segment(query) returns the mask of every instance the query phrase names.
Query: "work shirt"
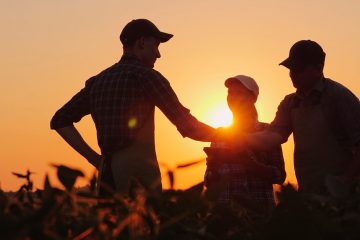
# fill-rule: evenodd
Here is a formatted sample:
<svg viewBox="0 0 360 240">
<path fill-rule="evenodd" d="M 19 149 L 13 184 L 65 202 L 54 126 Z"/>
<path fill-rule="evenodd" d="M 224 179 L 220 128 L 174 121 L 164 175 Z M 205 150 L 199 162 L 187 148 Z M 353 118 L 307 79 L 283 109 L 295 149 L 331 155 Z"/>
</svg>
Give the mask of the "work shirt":
<svg viewBox="0 0 360 240">
<path fill-rule="evenodd" d="M 176 127 L 183 136 L 189 136 L 193 130 L 197 129 L 201 125 L 179 101 L 168 80 L 157 71 L 143 65 L 136 57 L 129 55 L 123 55 L 119 62 L 86 81 L 85 87 L 60 109 L 56 113 L 51 121 L 51 129 L 57 129 L 72 125 L 86 115 L 91 114 L 97 130 L 98 143 L 103 154 L 111 154 L 126 147 L 130 146 L 145 123 L 154 121 L 154 112 L 156 105 Z M 152 129 L 152 140 L 149 144 L 154 145 L 154 126 L 150 126 Z"/>
<path fill-rule="evenodd" d="M 238 202 L 246 207 L 263 211 L 270 211 L 274 208 L 275 204 L 273 188 L 273 184 L 282 184 L 286 177 L 284 162 L 281 146 L 279 145 L 267 151 L 257 151 L 259 150 L 248 149 L 244 152 L 240 152 L 233 157 L 227 159 L 226 152 L 230 152 L 231 149 L 221 151 L 225 153 L 225 155 L 223 159 L 220 154 L 214 157 L 210 153 L 207 159 L 207 167 L 205 175 L 205 185 L 209 187 L 212 184 L 219 181 L 224 178 L 228 178 L 228 181 L 220 193 L 218 203 L 224 204 L 228 204 L 232 201 Z M 245 157 L 246 158 L 257 163 L 258 165 L 268 169 L 270 174 L 265 177 L 248 170 L 243 166 L 242 161 Z M 259 132 L 265 130 L 268 124 L 259 122 L 256 122 L 253 132 Z M 210 147 L 215 150 L 227 149 L 226 143 L 221 143 L 213 142 Z"/>
<path fill-rule="evenodd" d="M 330 79 L 324 78 L 316 84 L 312 90 L 307 95 L 299 91 L 286 96 L 280 104 L 277 111 L 275 119 L 269 126 L 268 130 L 278 132 L 282 137 L 282 143 L 286 142 L 293 130 L 291 115 L 291 111 L 302 106 L 309 106 L 320 105 L 325 116 L 329 127 L 341 147 L 347 151 L 351 151 L 353 147 L 360 142 L 360 107 L 359 100 L 352 92 L 342 85 Z"/>
</svg>

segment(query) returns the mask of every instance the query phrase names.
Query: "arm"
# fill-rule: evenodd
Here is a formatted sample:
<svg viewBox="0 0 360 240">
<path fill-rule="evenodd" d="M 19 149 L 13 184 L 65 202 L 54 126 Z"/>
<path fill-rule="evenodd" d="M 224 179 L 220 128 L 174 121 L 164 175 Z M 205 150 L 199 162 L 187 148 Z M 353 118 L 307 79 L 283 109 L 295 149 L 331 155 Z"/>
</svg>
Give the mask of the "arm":
<svg viewBox="0 0 360 240">
<path fill-rule="evenodd" d="M 99 165 L 101 156 L 94 151 L 84 140 L 72 123 L 80 121 L 82 117 L 90 113 L 89 98 L 88 92 L 90 80 L 86 82 L 86 86 L 61 108 L 57 111 L 51 120 L 50 125 L 52 130 L 56 130 L 59 135 L 73 148 L 89 161 L 91 164 L 97 168 Z"/>
<path fill-rule="evenodd" d="M 259 154 L 253 154 L 253 157 L 247 160 L 245 164 L 248 169 L 254 174 L 260 177 L 268 179 L 270 183 L 275 183 L 280 184 L 284 182 L 286 175 L 284 164 L 284 160 L 281 145 L 279 144 L 266 150 L 254 150 L 254 152 L 259 152 Z M 260 153 L 260 151 L 264 153 Z"/>
<path fill-rule="evenodd" d="M 267 151 L 272 149 L 286 142 L 292 131 L 291 114 L 291 110 L 294 103 L 294 93 L 285 97 L 282 101 L 278 107 L 275 118 L 269 126 L 263 131 L 250 134 L 246 134 L 235 138 L 231 138 L 226 141 L 230 142 L 232 146 L 233 144 L 235 149 L 246 149 L 249 147 L 256 150 Z M 227 134 L 221 134 L 226 135 Z"/>
<path fill-rule="evenodd" d="M 55 129 L 60 136 L 75 150 L 79 153 L 86 159 L 96 168 L 97 168 L 97 170 L 100 165 L 101 159 L 101 155 L 100 155 L 93 150 L 84 140 L 78 131 L 74 126 L 66 126 L 68 127 L 58 128 L 60 129 Z"/>
<path fill-rule="evenodd" d="M 198 141 L 205 141 L 209 142 L 214 140 L 215 134 L 215 129 L 203 123 L 198 121 L 195 117 L 191 115 L 189 109 L 186 108 L 181 104 L 167 79 L 166 79 L 159 73 L 153 70 L 148 73 L 147 79 L 144 83 L 143 87 L 144 89 L 144 93 L 148 95 L 149 99 L 153 100 L 158 108 L 162 111 L 165 115 L 177 128 L 183 137 L 188 137 Z"/>
<path fill-rule="evenodd" d="M 193 120 L 189 120 L 194 122 L 193 125 L 193 127 L 189 127 L 189 129 L 187 133 L 184 135 L 192 139 L 197 141 L 210 142 L 214 140 L 216 135 L 216 130 L 208 125 L 198 121 L 199 120 L 194 119 Z"/>
<path fill-rule="evenodd" d="M 246 135 L 244 141 L 244 145 L 246 145 L 252 148 L 259 150 L 266 151 L 271 149 L 283 143 L 284 142 L 284 138 L 277 132 L 269 131 L 262 131 L 264 132 L 260 132 L 252 134 Z"/>
<path fill-rule="evenodd" d="M 344 130 L 348 138 L 353 150 L 353 159 L 341 177 L 345 182 L 352 183 L 359 177 L 360 173 L 360 106 L 359 99 L 352 93 L 347 89 L 343 89 L 343 91 L 339 92 L 339 99 L 336 105 L 340 123 Z"/>
<path fill-rule="evenodd" d="M 275 168 L 262 164 L 252 159 L 248 159 L 248 160 L 242 162 L 242 164 L 247 170 L 248 171 L 257 176 L 268 179 L 273 179 L 274 173 Z"/>
<path fill-rule="evenodd" d="M 353 161 L 351 162 L 349 166 L 341 177 L 343 181 L 351 184 L 351 183 L 355 182 L 359 175 L 360 171 L 360 144 L 358 144 L 354 149 L 353 153 L 354 153 Z"/>
</svg>

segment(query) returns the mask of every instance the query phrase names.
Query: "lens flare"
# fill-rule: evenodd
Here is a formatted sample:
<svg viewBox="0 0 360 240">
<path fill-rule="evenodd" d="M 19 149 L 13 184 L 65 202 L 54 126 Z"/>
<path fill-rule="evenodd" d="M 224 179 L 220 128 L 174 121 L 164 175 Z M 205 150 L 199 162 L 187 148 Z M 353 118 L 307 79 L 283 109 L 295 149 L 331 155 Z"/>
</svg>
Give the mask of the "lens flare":
<svg viewBox="0 0 360 240">
<path fill-rule="evenodd" d="M 233 117 L 231 112 L 227 105 L 225 104 L 220 104 L 222 105 L 218 105 L 212 108 L 206 113 L 205 118 L 205 122 L 214 127 L 227 127 L 231 125 L 233 121 Z"/>
<path fill-rule="evenodd" d="M 133 117 L 129 119 L 128 123 L 128 127 L 131 128 L 131 129 L 136 127 L 137 123 L 137 119 L 134 117 Z"/>
</svg>

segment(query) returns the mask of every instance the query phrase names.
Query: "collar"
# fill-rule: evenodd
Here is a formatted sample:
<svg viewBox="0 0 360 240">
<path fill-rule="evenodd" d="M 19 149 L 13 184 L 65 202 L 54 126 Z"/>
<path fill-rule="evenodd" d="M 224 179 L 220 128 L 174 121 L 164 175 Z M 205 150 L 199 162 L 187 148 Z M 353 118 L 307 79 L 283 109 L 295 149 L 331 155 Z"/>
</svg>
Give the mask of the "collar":
<svg viewBox="0 0 360 240">
<path fill-rule="evenodd" d="M 119 63 L 124 64 L 131 64 L 135 65 L 144 66 L 144 64 L 140 61 L 141 60 L 134 55 L 135 54 L 128 53 L 124 53 L 121 58 L 119 62 Z"/>
<path fill-rule="evenodd" d="M 305 98 L 305 97 L 314 94 L 312 93 L 316 93 L 320 94 L 323 93 L 323 92 L 325 88 L 325 83 L 326 79 L 323 77 L 322 79 L 318 81 L 308 93 L 303 92 L 298 90 L 296 92 L 296 96 L 301 99 Z"/>
</svg>

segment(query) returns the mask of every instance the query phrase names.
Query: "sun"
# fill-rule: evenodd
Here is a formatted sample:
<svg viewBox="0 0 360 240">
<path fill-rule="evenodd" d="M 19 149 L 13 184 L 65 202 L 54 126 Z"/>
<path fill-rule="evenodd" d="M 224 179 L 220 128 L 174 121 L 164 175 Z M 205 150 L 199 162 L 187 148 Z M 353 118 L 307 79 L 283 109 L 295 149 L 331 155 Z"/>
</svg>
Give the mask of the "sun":
<svg viewBox="0 0 360 240">
<path fill-rule="evenodd" d="M 210 110 L 205 113 L 205 122 L 211 126 L 214 127 L 226 127 L 231 125 L 233 121 L 233 117 L 231 112 L 227 105 L 228 104 L 219 104 L 215 106 L 209 109 Z"/>
</svg>

